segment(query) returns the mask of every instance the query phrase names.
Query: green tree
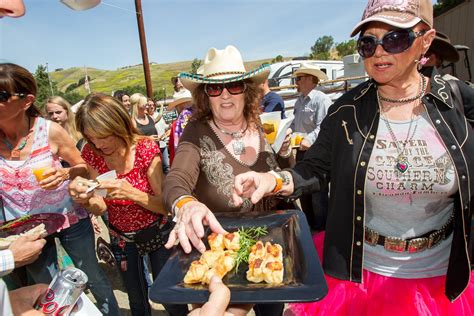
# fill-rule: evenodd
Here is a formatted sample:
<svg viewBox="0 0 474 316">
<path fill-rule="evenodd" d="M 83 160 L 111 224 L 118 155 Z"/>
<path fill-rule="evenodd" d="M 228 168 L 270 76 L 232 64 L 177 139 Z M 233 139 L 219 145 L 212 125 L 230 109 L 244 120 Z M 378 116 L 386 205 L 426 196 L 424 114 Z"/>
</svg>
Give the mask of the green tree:
<svg viewBox="0 0 474 316">
<path fill-rule="evenodd" d="M 191 68 L 190 72 L 193 74 L 197 74 L 197 71 L 200 66 L 201 66 L 202 62 L 202 60 L 196 58 L 192 61 Z"/>
<path fill-rule="evenodd" d="M 354 39 L 350 39 L 350 40 L 336 44 L 336 49 L 340 58 L 341 58 L 347 55 L 355 54 L 357 51 L 357 41 Z"/>
<path fill-rule="evenodd" d="M 146 87 L 138 84 L 134 84 L 136 85 L 128 86 L 116 90 L 122 90 L 126 91 L 129 95 L 131 95 L 135 93 L 140 93 L 144 95 L 144 96 L 148 96 L 147 95 Z"/>
<path fill-rule="evenodd" d="M 310 56 L 312 59 L 327 60 L 330 58 L 330 51 L 331 49 L 334 45 L 334 40 L 332 36 L 330 36 L 324 35 L 326 36 L 319 37 L 311 48 L 311 52 Z"/>
<path fill-rule="evenodd" d="M 60 96 L 67 100 L 72 106 L 81 100 L 84 99 L 84 96 L 76 92 L 66 92 L 66 93 L 59 91 L 58 94 Z"/>
<path fill-rule="evenodd" d="M 153 95 L 153 99 L 156 100 L 161 100 L 165 98 L 166 96 L 166 91 L 163 89 L 157 89 L 159 90 L 154 90 Z"/>
<path fill-rule="evenodd" d="M 77 86 L 80 86 L 85 84 L 85 77 L 86 76 L 82 77 L 78 80 Z M 92 80 L 90 76 L 88 74 L 87 76 L 89 83 Z"/>
<path fill-rule="evenodd" d="M 271 63 L 283 62 L 284 60 L 282 55 L 277 55 L 276 57 L 272 59 Z"/>
<path fill-rule="evenodd" d="M 37 91 L 35 104 L 42 110 L 44 109 L 46 99 L 53 95 L 56 95 L 58 92 L 57 86 L 55 82 L 51 80 L 51 85 L 49 78 L 46 67 L 42 65 L 38 65 L 34 75 L 38 87 Z"/>
</svg>

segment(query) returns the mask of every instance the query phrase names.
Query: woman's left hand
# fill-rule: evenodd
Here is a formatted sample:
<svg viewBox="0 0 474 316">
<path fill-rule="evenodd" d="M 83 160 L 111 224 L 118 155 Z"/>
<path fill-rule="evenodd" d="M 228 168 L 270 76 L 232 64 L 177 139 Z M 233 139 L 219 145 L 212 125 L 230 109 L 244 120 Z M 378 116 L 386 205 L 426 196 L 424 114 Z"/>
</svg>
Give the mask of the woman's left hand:
<svg viewBox="0 0 474 316">
<path fill-rule="evenodd" d="M 56 189 L 63 184 L 63 182 L 69 179 L 69 169 L 65 168 L 60 168 L 53 167 L 46 169 L 43 173 L 43 175 L 44 179 L 39 182 L 39 184 L 42 189 L 49 190 L 54 190 Z"/>
<path fill-rule="evenodd" d="M 107 198 L 111 199 L 122 200 L 129 200 L 136 201 L 138 193 L 144 193 L 134 187 L 125 179 L 118 179 L 110 181 L 100 181 L 99 189 L 107 189 Z"/>
<path fill-rule="evenodd" d="M 204 225 L 208 225 L 213 232 L 220 234 L 225 234 L 226 232 L 213 214 L 206 205 L 198 201 L 190 201 L 181 207 L 178 212 L 176 225 L 170 235 L 165 247 L 169 249 L 175 245 L 176 240 L 178 240 L 185 253 L 190 253 L 192 249 L 191 244 L 199 251 L 202 253 L 206 250 L 206 248 L 202 240 L 205 234 Z"/>
<path fill-rule="evenodd" d="M 290 148 L 291 142 L 292 129 L 290 128 L 288 128 L 286 132 L 286 135 L 279 152 L 277 153 L 281 156 L 284 157 L 288 157 L 289 155 L 289 151 L 291 151 L 291 146 Z"/>
</svg>

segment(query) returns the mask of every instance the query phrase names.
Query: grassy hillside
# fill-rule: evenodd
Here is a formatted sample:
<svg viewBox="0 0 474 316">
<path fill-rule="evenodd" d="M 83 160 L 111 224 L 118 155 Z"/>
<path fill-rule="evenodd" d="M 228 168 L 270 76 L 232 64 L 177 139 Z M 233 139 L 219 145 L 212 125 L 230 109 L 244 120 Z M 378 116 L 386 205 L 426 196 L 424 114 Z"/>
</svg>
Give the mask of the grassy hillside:
<svg viewBox="0 0 474 316">
<path fill-rule="evenodd" d="M 103 92 L 109 94 L 113 91 L 129 86 L 139 85 L 145 87 L 145 83 L 143 69 L 142 65 L 138 65 L 114 70 L 103 70 L 91 68 L 87 68 L 87 73 L 91 79 L 90 84 L 92 91 L 97 92 Z M 170 78 L 182 71 L 186 72 L 191 70 L 191 61 L 180 62 L 165 64 L 154 64 L 150 65 L 152 83 L 154 92 L 165 88 L 167 95 L 171 95 L 173 90 Z M 77 84 L 80 79 L 84 79 L 85 75 L 84 68 L 73 67 L 68 69 L 57 71 L 50 73 L 52 80 L 56 82 L 59 90 L 65 92 L 68 86 L 75 83 Z M 263 63 L 269 63 L 272 59 L 246 62 L 245 65 L 248 70 L 258 67 Z M 88 93 L 83 84 L 72 90 L 84 96 Z"/>
</svg>

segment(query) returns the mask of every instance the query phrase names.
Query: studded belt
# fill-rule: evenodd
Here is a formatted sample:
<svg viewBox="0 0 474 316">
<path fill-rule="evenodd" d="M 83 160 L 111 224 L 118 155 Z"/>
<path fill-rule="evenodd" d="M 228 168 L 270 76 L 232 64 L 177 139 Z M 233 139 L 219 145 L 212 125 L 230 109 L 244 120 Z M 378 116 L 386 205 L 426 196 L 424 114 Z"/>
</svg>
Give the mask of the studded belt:
<svg viewBox="0 0 474 316">
<path fill-rule="evenodd" d="M 408 239 L 404 239 L 397 237 L 384 236 L 372 229 L 365 227 L 365 243 L 366 243 L 372 246 L 381 245 L 388 251 L 393 252 L 402 252 L 415 253 L 432 248 L 448 237 L 452 233 L 453 229 L 454 215 L 451 216 L 441 229 L 428 232 L 420 236 Z"/>
</svg>

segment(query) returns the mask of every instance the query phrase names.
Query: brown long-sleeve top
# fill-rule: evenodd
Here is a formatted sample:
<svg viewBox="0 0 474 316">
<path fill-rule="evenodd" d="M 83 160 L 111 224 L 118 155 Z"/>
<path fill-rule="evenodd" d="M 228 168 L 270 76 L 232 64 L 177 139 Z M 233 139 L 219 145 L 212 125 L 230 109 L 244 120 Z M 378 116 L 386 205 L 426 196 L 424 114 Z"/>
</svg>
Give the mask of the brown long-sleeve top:
<svg viewBox="0 0 474 316">
<path fill-rule="evenodd" d="M 207 206 L 213 212 L 242 212 L 272 210 L 276 209 L 281 199 L 273 197 L 264 198 L 254 206 L 248 199 L 244 201 L 243 205 L 237 208 L 233 204 L 231 194 L 235 175 L 249 171 L 263 172 L 288 167 L 290 161 L 276 155 L 266 141 L 262 132 L 260 132 L 260 151 L 255 162 L 248 165 L 236 159 L 225 147 L 208 122 L 190 121 L 187 125 L 181 137 L 170 173 L 166 176 L 163 186 L 163 195 L 165 207 L 170 210 L 173 203 L 177 198 L 183 195 L 192 195 Z"/>
</svg>

